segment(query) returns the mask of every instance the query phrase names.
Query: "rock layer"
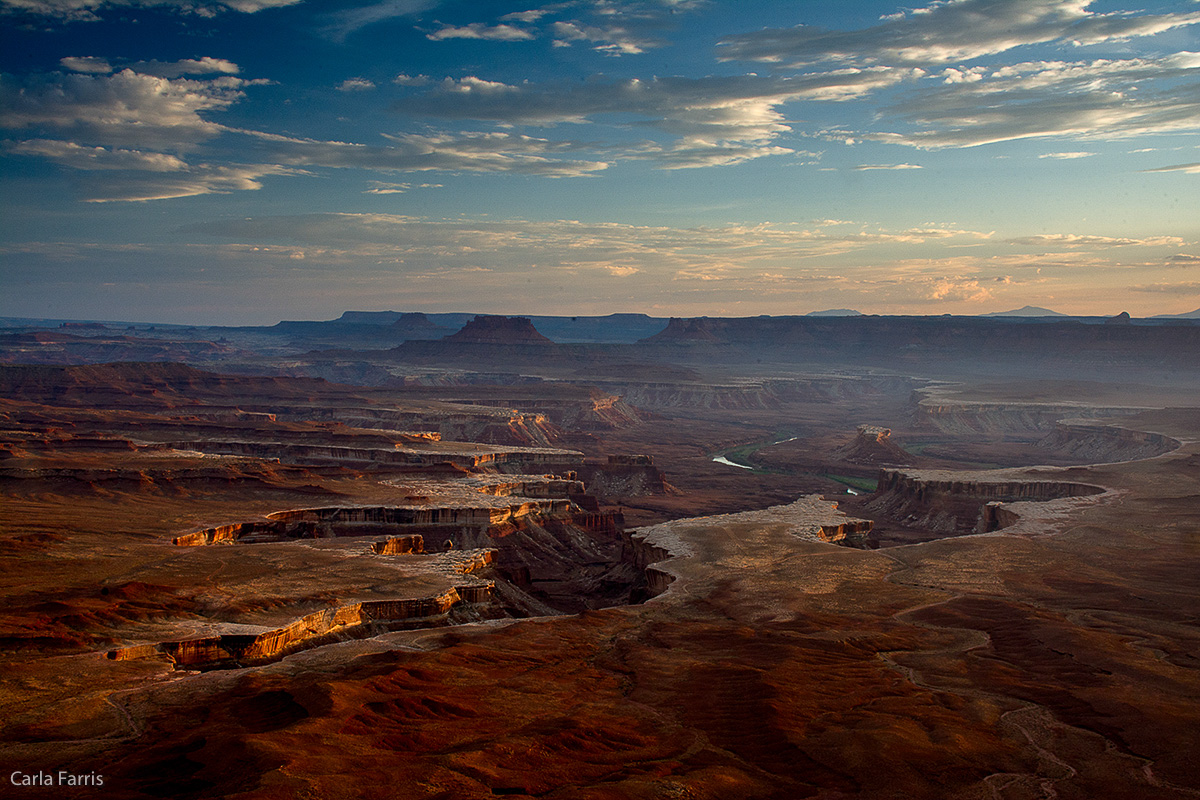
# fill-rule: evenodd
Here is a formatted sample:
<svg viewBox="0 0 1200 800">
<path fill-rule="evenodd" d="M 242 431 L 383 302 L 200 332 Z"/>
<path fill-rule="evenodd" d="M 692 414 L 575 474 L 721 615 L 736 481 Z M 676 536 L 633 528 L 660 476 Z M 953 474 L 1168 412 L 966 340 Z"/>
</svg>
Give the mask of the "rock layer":
<svg viewBox="0 0 1200 800">
<path fill-rule="evenodd" d="M 1042 501 L 1101 494 L 1106 490 L 1098 486 L 1068 481 L 1037 480 L 1009 471 L 992 472 L 910 471 L 885 469 L 880 471 L 877 490 L 863 507 L 865 511 L 901 521 L 906 525 L 941 533 L 985 532 L 1009 524 L 1013 519 L 998 509 L 996 505 L 1017 501 Z"/>
</svg>

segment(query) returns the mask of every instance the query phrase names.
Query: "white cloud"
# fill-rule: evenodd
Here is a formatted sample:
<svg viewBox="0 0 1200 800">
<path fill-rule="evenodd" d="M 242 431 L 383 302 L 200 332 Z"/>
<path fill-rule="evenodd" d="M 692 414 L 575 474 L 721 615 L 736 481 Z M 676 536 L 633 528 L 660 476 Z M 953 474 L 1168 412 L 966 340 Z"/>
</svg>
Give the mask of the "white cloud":
<svg viewBox="0 0 1200 800">
<path fill-rule="evenodd" d="M 903 163 L 899 164 L 865 164 L 852 167 L 853 170 L 861 171 L 880 170 L 906 170 L 923 169 L 923 165 L 918 165 Z"/>
<path fill-rule="evenodd" d="M 439 89 L 443 92 L 462 95 L 472 93 L 494 94 L 513 92 L 518 91 L 517 87 L 499 82 L 486 80 L 473 76 L 468 76 L 461 79 L 446 78 L 439 84 Z"/>
<path fill-rule="evenodd" d="M 78 72 L 100 74 L 107 74 L 112 72 L 113 68 L 107 59 L 96 57 L 65 57 L 60 60 L 60 64 L 67 69 Z"/>
<path fill-rule="evenodd" d="M 384 195 L 405 193 L 414 188 L 443 188 L 443 184 L 438 184 L 424 183 L 420 184 L 402 183 L 395 183 L 379 181 L 369 181 L 367 185 L 371 187 L 363 193 Z"/>
<path fill-rule="evenodd" d="M 430 83 L 430 78 L 424 74 L 413 76 L 402 73 L 396 76 L 393 80 L 393 84 L 404 86 L 420 86 Z"/>
<path fill-rule="evenodd" d="M 20 155 L 43 157 L 61 165 L 81 170 L 137 170 L 153 172 L 175 172 L 187 169 L 188 165 L 184 160 L 169 154 L 83 146 L 73 142 L 41 139 L 7 143 L 5 149 L 9 152 Z"/>
<path fill-rule="evenodd" d="M 465 39 L 507 41 L 522 41 L 535 39 L 533 34 L 527 30 L 504 24 L 493 26 L 488 26 L 481 23 L 472 23 L 465 26 L 446 26 L 429 34 L 425 37 L 434 41 L 450 39 Z"/>
<path fill-rule="evenodd" d="M 345 80 L 337 87 L 339 91 L 345 92 L 366 91 L 374 89 L 376 85 L 372 81 L 361 78 L 351 78 Z"/>
<path fill-rule="evenodd" d="M 569 22 L 560 21 L 553 24 L 551 31 L 556 46 L 568 46 L 575 42 L 588 42 L 594 45 L 593 49 L 613 56 L 641 54 L 647 50 L 664 45 L 661 40 L 640 34 L 623 25 L 587 25 L 577 21 Z"/>
<path fill-rule="evenodd" d="M 0 0 L 0 9 L 9 12 L 19 12 L 73 21 L 92 21 L 98 19 L 98 12 L 111 8 L 136 7 L 149 7 L 170 8 L 183 13 L 190 13 L 202 16 L 211 16 L 222 11 L 232 10 L 247 13 L 255 13 L 262 10 L 293 5 L 302 0 L 211 0 L 207 2 L 193 2 L 189 0 Z"/>
<path fill-rule="evenodd" d="M 117 169 L 159 173 L 168 169 L 188 174 L 179 180 L 116 178 L 112 193 L 87 188 L 90 199 L 150 199 L 259 188 L 262 175 L 296 174 L 298 169 L 314 167 L 396 171 L 505 172 L 551 177 L 581 177 L 607 168 L 607 161 L 570 157 L 578 145 L 510 133 L 473 133 L 397 134 L 384 146 L 288 137 L 261 131 L 232 128 L 206 119 L 205 114 L 224 110 L 240 98 L 249 82 L 226 74 L 209 80 L 171 79 L 142 75 L 128 69 L 112 75 L 62 74 L 30 79 L 22 83 L 0 76 L 0 127 L 34 134 L 11 150 L 26 155 L 39 156 L 77 170 Z M 238 147 L 238 161 L 255 160 L 256 164 L 224 164 L 210 160 L 201 166 L 184 163 L 183 154 L 215 149 L 217 137 L 248 136 L 249 142 Z M 452 91 L 475 94 L 505 92 L 508 86 L 470 78 L 454 83 Z"/>
<path fill-rule="evenodd" d="M 785 29 L 769 29 L 728 37 L 722 41 L 724 59 L 750 60 L 797 66 L 829 61 L 853 64 L 939 64 L 962 61 L 999 53 L 1025 45 L 1058 41 L 1091 44 L 1148 36 L 1200 22 L 1200 13 L 1141 14 L 1129 13 L 1094 13 L 1087 10 L 1091 0 L 940 0 L 924 7 L 907 10 L 885 18 L 876 26 L 859 30 L 841 31 L 802 26 Z"/>
<path fill-rule="evenodd" d="M 983 79 L 986 70 L 982 67 L 975 67 L 967 69 L 946 68 L 941 74 L 946 84 L 967 83 L 977 82 Z"/>
<path fill-rule="evenodd" d="M 1187 243 L 1181 237 L 1165 236 L 1141 238 L 1110 237 L 1094 235 L 1062 234 L 1044 234 L 1012 238 L 1004 240 L 1010 244 L 1036 246 L 1056 246 L 1073 248 L 1147 246 L 1180 246 Z"/>
<path fill-rule="evenodd" d="M 619 156 L 624 159 L 653 161 L 658 168 L 667 170 L 701 168 L 733 165 L 768 156 L 798 155 L 813 159 L 818 158 L 817 154 L 797 151 L 779 146 L 764 145 L 760 146 L 729 142 L 711 142 L 695 139 L 690 139 L 668 146 L 649 143 L 621 151 Z"/>
<path fill-rule="evenodd" d="M 1069 152 L 1044 153 L 1038 156 L 1039 160 L 1049 158 L 1063 160 L 1071 160 L 1090 157 L 1096 155 L 1095 153 L 1083 151 L 1073 151 Z"/>
<path fill-rule="evenodd" d="M 0 75 L 0 127 L 19 130 L 26 129 L 64 131 L 73 139 L 109 147 L 166 149 L 179 150 L 216 136 L 223 130 L 221 126 L 204 118 L 201 113 L 223 110 L 240 98 L 246 82 L 231 75 L 205 81 L 162 78 L 139 74 L 128 69 L 112 75 L 71 74 L 29 78 L 22 84 Z"/>
<path fill-rule="evenodd" d="M 1200 162 L 1195 162 L 1161 167 L 1143 170 L 1145 172 L 1168 172 L 1175 171 L 1193 174 L 1200 174 Z"/>
<path fill-rule="evenodd" d="M 330 16 L 330 22 L 324 29 L 325 34 L 337 41 L 343 41 L 351 34 L 367 26 L 390 19 L 414 16 L 436 7 L 440 4 L 440 0 L 385 0 L 385 2 L 344 10 Z"/>
<path fill-rule="evenodd" d="M 227 60 L 209 57 L 203 57 L 199 59 L 186 59 L 174 62 L 148 61 L 127 62 L 120 69 L 129 69 L 140 74 L 165 78 L 175 78 L 187 75 L 209 75 L 214 74 L 235 75 L 240 72 L 239 65 Z M 117 70 L 108 59 L 96 57 L 66 57 L 59 60 L 64 68 L 77 72 L 95 74 L 109 74 Z"/>
<path fill-rule="evenodd" d="M 956 277 L 954 278 L 936 278 L 925 281 L 927 288 L 926 298 L 935 301 L 963 301 L 971 303 L 984 302 L 992 297 L 992 290 L 980 284 L 978 279 Z"/>
<path fill-rule="evenodd" d="M 443 171 L 452 172 L 507 172 L 548 177 L 581 177 L 607 168 L 606 162 L 563 157 L 577 146 L 573 144 L 508 133 L 454 133 L 384 135 L 392 143 L 387 146 L 370 146 L 354 143 L 294 138 L 253 131 L 240 131 L 260 141 L 257 147 L 245 148 L 244 152 L 258 156 L 261 161 L 293 167 L 323 167 L 405 172 Z"/>
<path fill-rule="evenodd" d="M 798 99 L 841 100 L 857 97 L 916 76 L 909 70 L 881 68 L 840 70 L 785 78 L 774 78 L 751 75 L 729 77 L 632 79 L 623 81 L 594 81 L 579 85 L 504 85 L 472 78 L 442 81 L 433 91 L 400 100 L 395 107 L 403 112 L 446 119 L 468 119 L 510 124 L 546 125 L 603 121 L 602 115 L 623 114 L 642 118 L 637 124 L 684 137 L 710 142 L 746 142 L 762 145 L 792 129 L 778 107 Z"/>
<path fill-rule="evenodd" d="M 537 22 L 540 18 L 551 12 L 547 9 L 542 9 L 538 10 L 532 10 L 521 12 L 508 13 L 500 18 L 503 21 L 511 21 L 529 23 Z"/>
<path fill-rule="evenodd" d="M 274 165 L 197 165 L 177 174 L 141 173 L 129 173 L 116 177 L 107 174 L 103 180 L 86 179 L 80 182 L 85 201 L 97 203 L 149 201 L 262 189 L 261 178 L 267 176 L 297 174 L 297 170 Z"/>
<path fill-rule="evenodd" d="M 238 65 L 228 60 L 208 57 L 204 57 L 200 59 L 189 59 L 173 62 L 143 61 L 132 64 L 130 68 L 139 73 L 149 75 L 166 78 L 173 78 L 189 75 L 221 74 L 234 75 L 239 73 L 240 69 Z"/>
<path fill-rule="evenodd" d="M 889 127 L 907 127 L 911 132 L 842 132 L 842 138 L 868 139 L 926 149 L 961 148 L 1022 139 L 1119 139 L 1151 134 L 1200 131 L 1200 99 L 1194 91 L 1194 81 L 1200 74 L 1194 54 L 1182 53 L 1161 59 L 1102 60 L 1087 62 L 1029 62 L 993 70 L 982 81 L 923 89 L 882 110 L 881 117 Z"/>
<path fill-rule="evenodd" d="M 1156 293 L 1175 294 L 1187 296 L 1193 296 L 1200 295 L 1200 282 L 1183 282 L 1179 283 L 1161 283 L 1130 286 L 1130 290 L 1138 292 L 1149 293 Z"/>
<path fill-rule="evenodd" d="M 782 263 L 794 267 L 798 259 L 820 259 L 855 251 L 920 245 L 930 240 L 975 241 L 987 239 L 989 234 L 945 228 L 835 232 L 800 225 L 762 224 L 688 228 L 563 220 L 546 221 L 473 219 L 442 220 L 400 215 L 341 213 L 223 220 L 194 226 L 195 231 L 240 241 L 281 241 L 296 245 L 331 246 L 366 257 L 387 253 L 394 257 L 418 260 L 436 255 L 441 263 L 453 266 L 473 264 L 483 257 L 488 264 L 589 266 L 607 271 L 613 266 L 645 272 L 688 270 L 740 274 Z"/>
</svg>

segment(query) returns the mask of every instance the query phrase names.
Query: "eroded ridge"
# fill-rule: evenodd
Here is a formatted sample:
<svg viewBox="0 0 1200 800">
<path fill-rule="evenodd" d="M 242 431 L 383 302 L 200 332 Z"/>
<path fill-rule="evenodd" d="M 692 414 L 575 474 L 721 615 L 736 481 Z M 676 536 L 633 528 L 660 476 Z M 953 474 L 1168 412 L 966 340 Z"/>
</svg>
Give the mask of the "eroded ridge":
<svg viewBox="0 0 1200 800">
<path fill-rule="evenodd" d="M 173 631 L 156 643 L 140 643 L 109 651 L 110 660 L 164 657 L 178 666 L 213 667 L 262 663 L 310 646 L 402 628 L 433 627 L 487 618 L 558 614 L 643 600 L 646 578 L 636 561 L 619 512 L 603 512 L 571 471 L 567 475 L 491 474 L 465 475 L 455 479 L 396 479 L 385 484 L 404 494 L 402 503 L 386 505 L 346 505 L 280 510 L 259 519 L 206 528 L 174 537 L 174 545 L 188 547 L 225 544 L 260 545 L 226 557 L 204 549 L 195 555 L 222 561 L 218 572 L 249 558 L 286 560 L 284 553 L 300 547 L 298 558 L 313 559 L 344 572 L 356 587 L 347 599 L 320 598 L 329 606 L 280 625 L 274 612 L 257 611 L 262 624 L 245 625 L 245 614 L 220 611 L 218 617 L 240 621 L 200 623 L 205 635 L 182 637 Z M 363 537 L 378 537 L 365 548 L 354 541 Z M 482 572 L 466 581 L 462 576 Z"/>
<path fill-rule="evenodd" d="M 353 602 L 308 614 L 285 626 L 276 628 L 235 624 L 221 624 L 214 635 L 115 648 L 106 654 L 110 660 L 119 660 L 164 657 L 178 667 L 212 667 L 245 665 L 269 662 L 295 651 L 319 643 L 408 627 L 427 627 L 449 624 L 451 613 L 468 605 L 478 606 L 477 614 L 493 600 L 495 581 L 474 579 L 429 596 Z M 490 566 L 495 560 L 494 550 L 475 550 L 458 553 L 440 565 L 443 571 L 465 575 Z"/>
<path fill-rule="evenodd" d="M 383 506 L 333 506 L 277 511 L 260 519 L 209 527 L 174 537 L 173 543 L 180 546 L 197 546 L 224 543 L 257 543 L 388 534 L 401 535 L 443 536 L 439 543 L 470 540 L 478 544 L 480 536 L 539 517 L 548 520 L 568 520 L 589 529 L 620 527 L 614 512 L 602 513 L 573 472 L 564 477 L 553 475 L 493 474 L 465 476 L 455 480 L 397 480 L 390 483 L 405 492 L 404 502 Z M 426 545 L 435 546 L 431 538 Z"/>
<path fill-rule="evenodd" d="M 877 491 L 862 508 L 866 511 L 913 526 L 944 534 L 981 533 L 993 531 L 1014 524 L 1019 516 L 1008 504 L 1051 501 L 1060 499 L 1100 495 L 1108 491 L 1103 487 L 1071 481 L 1041 480 L 1013 470 L 966 472 L 942 470 L 904 470 L 884 469 L 880 471 Z"/>
</svg>

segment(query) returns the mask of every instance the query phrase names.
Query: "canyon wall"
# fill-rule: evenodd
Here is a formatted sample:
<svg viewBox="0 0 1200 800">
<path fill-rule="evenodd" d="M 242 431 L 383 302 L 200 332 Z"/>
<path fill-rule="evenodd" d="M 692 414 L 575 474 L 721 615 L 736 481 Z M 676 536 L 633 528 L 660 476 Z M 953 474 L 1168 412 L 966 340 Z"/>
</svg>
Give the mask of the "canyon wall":
<svg viewBox="0 0 1200 800">
<path fill-rule="evenodd" d="M 1084 424 L 1068 421 L 1064 421 L 1057 424 L 1052 432 L 1037 442 L 1037 446 L 1061 455 L 1067 455 L 1077 460 L 1095 463 L 1106 463 L 1137 460 L 1154 457 L 1177 449 L 1181 443 L 1177 440 L 1162 434 L 1135 430 L 1111 425 Z"/>
<path fill-rule="evenodd" d="M 264 519 L 212 527 L 174 537 L 173 543 L 179 546 L 197 546 L 238 542 L 244 544 L 287 541 L 295 539 L 377 535 L 385 530 L 419 529 L 423 535 L 437 531 L 441 537 L 460 537 L 473 530 L 485 531 L 492 527 L 515 523 L 532 515 L 570 518 L 572 507 L 569 499 L 523 499 L 512 505 L 471 507 L 453 506 L 333 507 L 281 511 L 270 514 Z"/>
<path fill-rule="evenodd" d="M 451 588 L 429 597 L 356 602 L 309 614 L 286 626 L 257 633 L 237 633 L 119 648 L 109 651 L 107 657 L 113 660 L 127 660 L 163 656 L 178 666 L 206 667 L 233 664 L 239 665 L 269 662 L 321 639 L 339 635 L 349 636 L 364 632 L 409 625 L 428 626 L 442 621 L 459 604 L 483 604 L 492 601 L 492 582 L 481 582 Z"/>
<path fill-rule="evenodd" d="M 937 471 L 907 471 L 885 469 L 880 471 L 877 490 L 864 506 L 864 511 L 893 519 L 909 527 L 949 534 L 984 532 L 1006 526 L 1014 520 L 1002 510 L 1002 504 L 1017 501 L 1043 501 L 1100 494 L 1106 490 L 1097 486 L 1067 481 L 1045 481 L 1004 474 Z"/>
</svg>

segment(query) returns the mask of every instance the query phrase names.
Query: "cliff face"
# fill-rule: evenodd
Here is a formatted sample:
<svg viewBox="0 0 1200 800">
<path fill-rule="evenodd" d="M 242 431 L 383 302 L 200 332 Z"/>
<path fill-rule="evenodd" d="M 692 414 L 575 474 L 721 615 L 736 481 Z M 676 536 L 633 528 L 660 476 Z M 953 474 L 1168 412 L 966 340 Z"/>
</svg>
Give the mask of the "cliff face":
<svg viewBox="0 0 1200 800">
<path fill-rule="evenodd" d="M 1073 423 L 1059 423 L 1053 432 L 1037 442 L 1038 446 L 1059 454 L 1066 454 L 1079 461 L 1089 461 L 1094 463 L 1138 460 L 1157 456 L 1178 449 L 1180 441 L 1161 434 L 1105 425 L 1088 425 Z"/>
<path fill-rule="evenodd" d="M 939 533 L 956 534 L 994 530 L 1013 520 L 995 508 L 1001 504 L 1019 501 L 1042 501 L 1101 494 L 1106 490 L 1097 486 L 1065 481 L 1045 481 L 990 475 L 983 473 L 960 473 L 928 471 L 881 470 L 877 491 L 864 506 L 864 511 L 898 520 L 911 527 L 918 527 Z"/>
<path fill-rule="evenodd" d="M 436 532 L 444 538 L 459 538 L 475 530 L 516 523 L 531 515 L 570 518 L 571 502 L 566 499 L 537 499 L 518 498 L 515 504 L 473 507 L 455 506 L 440 507 L 428 505 L 396 507 L 331 507 L 282 511 L 269 514 L 266 520 L 243 522 L 209 528 L 175 537 L 173 543 L 179 546 L 195 546 L 237 542 L 246 544 L 287 541 L 297 539 L 377 535 L 381 532 L 420 531 L 422 535 Z"/>
<path fill-rule="evenodd" d="M 781 406 L 780 400 L 771 389 L 761 382 L 750 382 L 735 384 L 678 383 L 604 382 L 602 385 L 620 394 L 624 401 L 636 407 L 649 409 L 662 408 L 696 408 L 736 410 L 741 409 L 771 409 Z"/>
<path fill-rule="evenodd" d="M 552 340 L 539 333 L 534 327 L 530 319 L 525 317 L 511 317 L 491 315 L 477 315 L 459 331 L 442 339 L 447 342 L 482 344 L 515 344 L 522 345 L 553 344 Z"/>
<path fill-rule="evenodd" d="M 162 642 L 155 645 L 139 645 L 111 650 L 107 655 L 110 660 L 130 660 L 162 655 L 177 666 L 204 667 L 266 663 L 315 642 L 404 627 L 425 627 L 444 622 L 452 610 L 464 604 L 487 604 L 492 598 L 493 586 L 492 582 L 481 582 L 452 588 L 435 595 L 417 598 L 356 602 L 307 615 L 286 626 L 257 633 L 232 633 L 202 638 Z"/>
<path fill-rule="evenodd" d="M 1146 409 L 1130 407 L 1106 407 L 1061 403 L 1016 403 L 960 402 L 926 398 L 918 403 L 914 420 L 917 425 L 933 428 L 941 432 L 961 436 L 980 434 L 1020 434 L 1049 433 L 1054 431 L 1060 420 L 1069 417 L 1100 416 L 1125 416 L 1140 413 Z"/>
<path fill-rule="evenodd" d="M 578 473 L 594 495 L 602 497 L 627 497 L 654 494 L 669 494 L 679 492 L 666 481 L 665 475 L 655 466 L 650 456 L 618 455 L 609 457 L 605 464 L 585 463 L 578 469 Z"/>
<path fill-rule="evenodd" d="M 699 318 L 671 318 L 666 328 L 658 333 L 642 341 L 650 343 L 690 343 L 701 342 L 712 343 L 724 341 L 728 326 L 723 325 L 724 320 L 716 320 L 705 317 Z"/>
</svg>

